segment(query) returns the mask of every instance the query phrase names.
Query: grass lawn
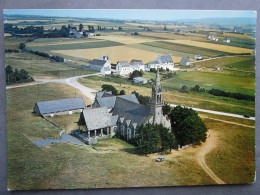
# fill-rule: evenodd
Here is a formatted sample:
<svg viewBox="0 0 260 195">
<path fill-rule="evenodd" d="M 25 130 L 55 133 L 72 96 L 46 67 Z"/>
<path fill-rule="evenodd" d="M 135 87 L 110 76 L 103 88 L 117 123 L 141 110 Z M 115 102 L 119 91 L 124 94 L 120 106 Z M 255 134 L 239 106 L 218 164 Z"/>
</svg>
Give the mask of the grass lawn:
<svg viewBox="0 0 260 195">
<path fill-rule="evenodd" d="M 255 173 L 255 129 L 251 128 L 243 127 L 206 119 L 207 127 L 218 133 L 218 146 L 209 153 L 206 157 L 206 161 L 209 167 L 216 173 L 221 177 L 223 181 L 230 184 L 243 183 L 250 183 L 254 181 Z"/>
</svg>

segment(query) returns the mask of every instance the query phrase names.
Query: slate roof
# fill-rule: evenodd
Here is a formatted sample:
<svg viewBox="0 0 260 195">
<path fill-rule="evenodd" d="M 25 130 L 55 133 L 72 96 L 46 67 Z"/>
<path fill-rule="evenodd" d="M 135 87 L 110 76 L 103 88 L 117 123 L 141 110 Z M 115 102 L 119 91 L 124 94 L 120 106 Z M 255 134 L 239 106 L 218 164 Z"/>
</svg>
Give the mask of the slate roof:
<svg viewBox="0 0 260 195">
<path fill-rule="evenodd" d="M 150 112 L 149 108 L 140 104 L 138 104 L 122 98 L 118 98 L 116 102 L 115 101 L 115 105 L 111 112 L 114 114 L 112 115 L 119 115 L 121 120 L 121 118 L 125 118 L 127 120 L 131 120 L 132 123 L 142 124 L 144 123 L 152 117 L 152 115 Z"/>
<path fill-rule="evenodd" d="M 154 64 L 159 64 L 159 62 L 157 61 L 151 61 L 147 64 L 149 65 Z"/>
<path fill-rule="evenodd" d="M 113 108 L 115 104 L 116 100 L 121 98 L 137 103 L 139 103 L 138 99 L 136 98 L 135 94 L 129 94 L 129 95 L 114 96 L 106 97 L 101 96 L 103 97 L 99 99 L 97 99 L 97 100 L 100 106 L 103 107 L 107 107 L 109 109 Z"/>
<path fill-rule="evenodd" d="M 112 93 L 101 91 L 97 92 L 96 93 L 96 98 L 100 98 L 113 96 Z"/>
<path fill-rule="evenodd" d="M 110 71 L 111 69 L 108 67 L 104 67 L 105 72 L 106 71 Z"/>
<path fill-rule="evenodd" d="M 115 116 L 111 116 L 113 117 L 111 118 L 113 126 L 114 126 L 118 125 L 116 124 L 119 116 L 117 115 L 113 115 Z M 111 115 L 112 115 L 112 114 L 111 113 Z"/>
<path fill-rule="evenodd" d="M 105 60 L 101 60 L 95 59 L 91 61 L 91 65 L 104 66 L 104 64 L 107 62 Z"/>
<path fill-rule="evenodd" d="M 136 83 L 137 82 L 148 81 L 142 77 L 136 77 L 133 79 Z"/>
<path fill-rule="evenodd" d="M 39 109 L 39 112 L 42 114 L 54 113 L 59 112 L 73 110 L 80 109 L 84 109 L 86 106 L 84 100 L 80 97 L 78 98 L 64 99 L 49 101 L 41 102 L 37 102 L 36 105 Z"/>
<path fill-rule="evenodd" d="M 169 62 L 173 62 L 172 56 L 170 55 L 165 55 L 161 56 L 158 56 L 158 61 L 162 63 Z"/>
<path fill-rule="evenodd" d="M 87 109 L 83 111 L 83 114 L 86 125 L 88 130 L 92 130 L 99 129 L 107 127 L 113 126 L 110 113 L 109 114 L 107 108 L 103 107 L 99 108 L 97 108 Z"/>
<path fill-rule="evenodd" d="M 144 65 L 143 61 L 142 60 L 138 60 L 132 59 L 134 60 L 131 60 L 130 64 L 133 65 Z"/>
<path fill-rule="evenodd" d="M 119 61 L 118 64 L 119 62 L 121 66 L 124 67 L 130 67 L 130 64 L 126 61 Z"/>
</svg>

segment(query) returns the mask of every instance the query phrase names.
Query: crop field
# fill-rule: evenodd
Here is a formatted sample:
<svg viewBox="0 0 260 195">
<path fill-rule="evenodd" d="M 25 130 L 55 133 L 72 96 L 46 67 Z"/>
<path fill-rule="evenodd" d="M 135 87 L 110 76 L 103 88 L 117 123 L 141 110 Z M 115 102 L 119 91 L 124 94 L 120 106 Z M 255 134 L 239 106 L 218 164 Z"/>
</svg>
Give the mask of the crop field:
<svg viewBox="0 0 260 195">
<path fill-rule="evenodd" d="M 199 54 L 203 56 L 205 58 L 206 56 L 206 58 L 210 56 L 210 57 L 214 57 L 222 55 L 226 55 L 230 54 L 230 53 L 218 51 L 210 49 L 208 49 L 192 46 L 180 44 L 175 43 L 171 42 L 161 41 L 157 41 L 153 42 L 143 43 L 142 44 L 154 47 L 157 47 L 170 50 L 175 51 L 192 54 Z"/>
<path fill-rule="evenodd" d="M 119 36 L 121 35 L 111 35 L 107 36 L 98 36 L 94 38 L 101 39 L 111 41 L 118 42 L 124 44 L 134 44 L 146 42 L 153 41 L 155 40 L 152 38 L 146 38 L 146 39 L 139 36 L 129 35 L 130 36 L 123 35 Z"/>
<path fill-rule="evenodd" d="M 86 59 L 98 59 L 103 55 L 108 55 L 110 58 L 112 63 L 116 63 L 119 61 L 129 61 L 129 62 L 133 59 L 143 60 L 144 64 L 152 60 L 156 60 L 158 56 L 162 54 L 163 53 L 157 53 L 152 51 L 148 51 L 136 48 L 129 47 L 125 45 L 121 45 L 123 46 L 104 47 L 100 48 L 87 49 L 67 50 L 55 50 L 51 51 L 54 52 L 58 54 L 63 54 L 71 56 L 74 56 Z M 177 56 L 173 56 L 173 60 L 180 61 L 181 57 Z"/>
<path fill-rule="evenodd" d="M 110 47 L 122 45 L 121 43 L 110 41 L 98 41 L 98 40 L 94 42 L 86 42 L 74 44 L 73 43 L 63 44 L 54 45 L 38 46 L 27 47 L 28 50 L 32 50 L 44 52 L 44 51 L 59 50 L 71 50 L 84 49 L 95 48 Z"/>
<path fill-rule="evenodd" d="M 251 39 L 255 40 L 255 39 L 247 35 L 243 34 L 229 33 L 223 33 L 223 36 L 232 37 L 240 38 L 247 39 Z"/>
<path fill-rule="evenodd" d="M 57 39 L 59 40 L 55 39 L 55 40 L 50 38 L 46 38 L 44 39 L 46 40 L 42 39 L 41 40 L 28 43 L 27 44 L 28 47 L 39 46 L 57 45 L 70 44 L 86 43 L 93 42 L 102 41 L 98 39 L 85 38 L 81 39 Z M 38 40 L 37 38 L 36 40 Z M 50 39 L 52 40 L 49 40 Z"/>
<path fill-rule="evenodd" d="M 207 49 L 211 49 L 214 48 L 214 50 L 225 52 L 234 53 L 250 53 L 253 51 L 250 49 L 242 48 L 230 46 L 224 45 L 210 44 L 212 43 L 201 42 L 189 40 L 169 40 L 168 42 L 178 43 L 179 44 L 192 46 L 199 47 Z"/>
</svg>

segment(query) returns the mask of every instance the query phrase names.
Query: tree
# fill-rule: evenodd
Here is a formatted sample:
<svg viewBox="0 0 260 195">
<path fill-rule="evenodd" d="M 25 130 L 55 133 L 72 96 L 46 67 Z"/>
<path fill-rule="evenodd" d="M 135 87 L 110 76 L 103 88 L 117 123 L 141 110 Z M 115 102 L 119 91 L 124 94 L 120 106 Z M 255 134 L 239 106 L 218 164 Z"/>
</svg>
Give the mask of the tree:
<svg viewBox="0 0 260 195">
<path fill-rule="evenodd" d="M 166 103 L 165 103 L 162 108 L 163 114 L 164 115 L 168 115 L 170 113 L 171 109 L 170 105 Z"/>
<path fill-rule="evenodd" d="M 143 76 L 143 71 L 134 70 L 130 75 L 129 79 L 132 80 L 134 79 L 132 78 L 141 77 Z"/>
<path fill-rule="evenodd" d="M 192 88 L 190 89 L 193 91 L 199 92 L 200 90 L 200 86 L 198 85 L 196 85 Z"/>
<path fill-rule="evenodd" d="M 143 125 L 143 124 L 137 128 L 136 135 L 137 135 L 136 137 L 137 151 L 141 153 L 146 155 L 150 153 L 157 152 L 159 151 L 160 138 L 159 133 L 155 126 L 149 123 L 145 125 Z"/>
<path fill-rule="evenodd" d="M 149 102 L 149 96 L 145 96 L 141 95 L 135 91 L 133 91 L 132 94 L 136 94 L 135 95 L 137 98 L 140 104 L 147 105 Z"/>
<path fill-rule="evenodd" d="M 164 27 L 164 31 L 167 31 L 167 27 L 165 25 Z"/>
<path fill-rule="evenodd" d="M 121 90 L 119 94 L 121 95 L 125 95 L 126 94 L 124 90 Z"/>
<path fill-rule="evenodd" d="M 20 43 L 20 48 L 21 50 L 25 49 L 26 46 L 25 43 Z"/>
<path fill-rule="evenodd" d="M 113 95 L 117 95 L 118 93 L 117 89 L 113 86 L 112 85 L 104 84 L 100 87 L 102 87 L 102 91 L 105 91 L 110 92 L 111 91 Z"/>
<path fill-rule="evenodd" d="M 206 141 L 207 134 L 207 128 L 204 123 L 195 111 L 190 108 L 180 107 L 182 106 L 176 106 L 171 112 L 169 116 L 171 121 L 171 123 L 172 131 L 176 138 L 178 144 L 182 146 L 184 145 L 191 144 L 195 144 L 197 145 L 201 143 L 201 141 L 204 142 Z"/>
<path fill-rule="evenodd" d="M 162 126 L 162 124 L 158 125 L 155 127 L 159 130 L 159 134 L 161 142 L 161 150 L 164 151 L 170 150 L 177 147 L 177 142 L 174 136 L 171 131 L 167 128 Z"/>
<path fill-rule="evenodd" d="M 122 31 L 124 29 L 120 26 L 118 29 L 118 31 Z"/>
<path fill-rule="evenodd" d="M 84 27 L 83 24 L 79 24 L 79 31 L 82 31 Z"/>
</svg>

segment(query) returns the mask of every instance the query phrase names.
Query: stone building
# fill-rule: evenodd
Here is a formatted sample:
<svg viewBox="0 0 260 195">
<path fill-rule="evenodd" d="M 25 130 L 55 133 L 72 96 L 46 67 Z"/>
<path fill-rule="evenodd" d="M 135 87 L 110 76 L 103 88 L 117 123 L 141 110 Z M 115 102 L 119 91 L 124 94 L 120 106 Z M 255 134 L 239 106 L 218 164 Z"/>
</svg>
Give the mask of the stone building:
<svg viewBox="0 0 260 195">
<path fill-rule="evenodd" d="M 84 133 L 87 143 L 90 144 L 96 143 L 98 139 L 102 139 L 110 137 L 117 133 L 123 137 L 127 140 L 132 139 L 136 134 L 136 128 L 141 125 L 149 123 L 156 124 L 161 124 L 167 128 L 171 128 L 170 122 L 163 114 L 162 108 L 164 104 L 162 93 L 162 87 L 160 81 L 159 71 L 157 71 L 156 80 L 154 85 L 152 88 L 152 97 L 150 98 L 149 105 L 141 105 L 135 95 L 135 94 L 116 96 L 109 93 L 103 92 L 99 92 L 96 94 L 95 101 L 92 106 L 92 108 L 86 109 L 82 112 L 79 123 L 80 130 Z"/>
</svg>

